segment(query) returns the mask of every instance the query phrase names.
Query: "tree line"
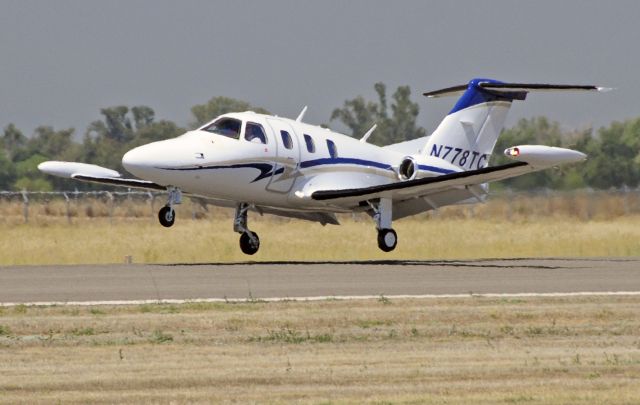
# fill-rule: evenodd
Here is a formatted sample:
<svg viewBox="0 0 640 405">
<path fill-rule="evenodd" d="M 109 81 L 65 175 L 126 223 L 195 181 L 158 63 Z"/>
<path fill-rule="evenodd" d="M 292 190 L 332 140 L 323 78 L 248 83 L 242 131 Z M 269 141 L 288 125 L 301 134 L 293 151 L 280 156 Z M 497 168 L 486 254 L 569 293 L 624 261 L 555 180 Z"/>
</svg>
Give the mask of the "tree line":
<svg viewBox="0 0 640 405">
<path fill-rule="evenodd" d="M 153 108 L 146 106 L 116 106 L 100 109 L 100 118 L 90 123 L 84 132 L 81 141 L 74 139 L 75 128 L 55 129 L 50 126 L 39 126 L 31 136 L 27 136 L 13 124 L 6 125 L 0 138 L 0 190 L 35 190 L 39 191 L 102 188 L 97 186 L 44 175 L 37 170 L 37 164 L 47 160 L 80 161 L 115 169 L 122 172 L 121 157 L 127 150 L 146 143 L 175 137 L 190 129 L 195 128 L 224 113 L 251 110 L 265 114 L 269 111 L 241 100 L 219 96 L 191 108 L 192 119 L 186 129 L 169 120 L 157 120 Z M 618 188 L 623 186 L 636 187 L 640 181 L 640 118 L 610 124 L 597 130 L 563 130 L 558 122 L 552 122 L 543 116 L 529 119 L 522 119 L 514 126 L 504 130 L 499 138 L 491 160 L 492 165 L 504 164 L 509 160 L 500 153 L 507 147 L 522 144 L 538 144 L 567 147 L 586 153 L 589 157 L 586 162 L 530 174 L 501 182 L 502 186 L 525 190 L 548 188 L 567 190 L 588 187 L 599 189 Z M 376 123 L 377 128 L 369 140 L 372 144 L 385 145 L 426 136 L 426 130 L 416 124 L 420 106 L 411 99 L 411 89 L 407 86 L 399 86 L 388 99 L 386 85 L 377 82 L 374 86 L 376 100 L 368 100 L 360 96 L 345 101 L 343 106 L 333 110 L 328 126 L 338 123 L 347 128 L 351 136 L 360 137 Z"/>
</svg>

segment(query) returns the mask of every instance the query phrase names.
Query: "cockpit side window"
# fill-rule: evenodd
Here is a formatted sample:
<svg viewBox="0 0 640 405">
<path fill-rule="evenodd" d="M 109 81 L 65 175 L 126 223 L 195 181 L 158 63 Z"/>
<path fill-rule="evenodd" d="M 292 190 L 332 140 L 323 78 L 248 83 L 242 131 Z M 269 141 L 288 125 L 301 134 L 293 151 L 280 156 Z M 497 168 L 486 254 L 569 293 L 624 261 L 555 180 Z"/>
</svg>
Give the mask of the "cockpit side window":
<svg viewBox="0 0 640 405">
<path fill-rule="evenodd" d="M 213 133 L 236 139 L 239 139 L 241 128 L 242 122 L 239 120 L 231 118 L 222 118 L 215 121 L 215 122 L 204 128 L 202 130 Z"/>
<path fill-rule="evenodd" d="M 250 142 L 256 143 L 267 144 L 267 139 L 263 129 L 261 125 L 256 123 L 247 122 L 245 129 L 245 139 Z"/>
<path fill-rule="evenodd" d="M 304 134 L 304 138 L 308 152 L 311 153 L 315 153 L 315 145 L 313 139 L 310 135 Z"/>
</svg>

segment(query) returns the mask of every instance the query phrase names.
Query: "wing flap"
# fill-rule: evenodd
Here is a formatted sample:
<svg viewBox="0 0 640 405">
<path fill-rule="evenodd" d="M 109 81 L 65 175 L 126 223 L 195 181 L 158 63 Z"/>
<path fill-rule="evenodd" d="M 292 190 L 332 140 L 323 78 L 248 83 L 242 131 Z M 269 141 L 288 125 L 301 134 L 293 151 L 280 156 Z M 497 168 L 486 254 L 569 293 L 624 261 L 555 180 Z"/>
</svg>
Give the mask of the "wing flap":
<svg viewBox="0 0 640 405">
<path fill-rule="evenodd" d="M 93 176 L 81 174 L 73 174 L 69 177 L 73 179 L 94 183 L 133 188 L 166 191 L 166 187 L 150 181 L 111 177 Z"/>
</svg>

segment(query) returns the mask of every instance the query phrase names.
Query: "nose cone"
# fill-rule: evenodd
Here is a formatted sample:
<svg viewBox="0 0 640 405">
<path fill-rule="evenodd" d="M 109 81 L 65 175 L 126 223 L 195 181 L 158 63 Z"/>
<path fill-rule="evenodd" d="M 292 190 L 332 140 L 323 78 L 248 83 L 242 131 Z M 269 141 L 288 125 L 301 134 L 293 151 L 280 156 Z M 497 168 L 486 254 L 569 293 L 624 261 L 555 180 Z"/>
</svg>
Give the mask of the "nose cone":
<svg viewBox="0 0 640 405">
<path fill-rule="evenodd" d="M 169 139 L 171 140 L 160 141 L 148 144 L 132 149 L 125 154 L 122 159 L 122 163 L 126 170 L 136 176 L 143 179 L 159 182 L 166 178 L 167 173 L 172 168 L 179 167 L 185 164 L 185 154 L 189 149 L 189 145 L 178 139 Z"/>
<path fill-rule="evenodd" d="M 139 177 L 144 178 L 147 171 L 153 168 L 152 156 L 149 152 L 149 148 L 145 146 L 140 146 L 129 151 L 122 157 L 122 164 L 125 169 L 131 173 Z"/>
</svg>

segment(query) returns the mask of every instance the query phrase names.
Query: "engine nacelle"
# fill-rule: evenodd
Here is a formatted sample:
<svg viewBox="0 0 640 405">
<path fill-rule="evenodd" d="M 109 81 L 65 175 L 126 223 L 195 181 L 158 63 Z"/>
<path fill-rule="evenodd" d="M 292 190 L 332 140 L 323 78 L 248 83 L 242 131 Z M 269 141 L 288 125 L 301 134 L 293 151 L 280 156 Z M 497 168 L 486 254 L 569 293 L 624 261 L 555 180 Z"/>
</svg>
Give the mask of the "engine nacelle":
<svg viewBox="0 0 640 405">
<path fill-rule="evenodd" d="M 418 164 L 416 162 L 415 158 L 410 156 L 406 156 L 402 161 L 398 168 L 398 177 L 404 181 L 408 180 L 412 180 L 416 177 L 419 170 Z"/>
</svg>

